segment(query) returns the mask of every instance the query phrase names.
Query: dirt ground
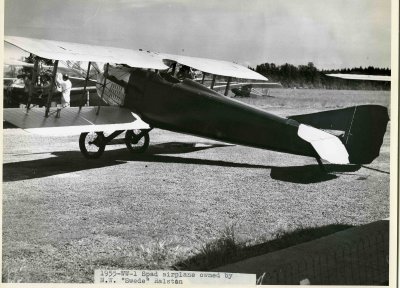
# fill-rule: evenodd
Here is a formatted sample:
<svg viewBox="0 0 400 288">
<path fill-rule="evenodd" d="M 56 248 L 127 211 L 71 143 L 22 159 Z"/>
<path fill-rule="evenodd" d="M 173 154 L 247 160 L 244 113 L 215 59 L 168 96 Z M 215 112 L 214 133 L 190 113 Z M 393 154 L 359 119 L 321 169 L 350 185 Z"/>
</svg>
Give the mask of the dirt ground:
<svg viewBox="0 0 400 288">
<path fill-rule="evenodd" d="M 217 142 L 212 140 L 155 129 L 150 134 L 151 143 L 147 152 L 140 156 L 130 154 L 123 144 L 110 145 L 100 160 L 86 160 L 79 151 L 78 137 L 41 137 L 16 129 L 4 129 L 3 173 L 3 282 L 92 282 L 93 269 L 101 267 L 140 268 L 149 267 L 153 259 L 148 257 L 156 247 L 164 249 L 167 256 L 179 252 L 181 258 L 190 256 L 205 243 L 219 237 L 226 227 L 233 227 L 239 240 L 251 243 L 273 238 L 276 233 L 303 227 L 317 227 L 334 223 L 358 225 L 389 217 L 389 126 L 379 156 L 371 164 L 360 167 L 333 165 L 327 165 L 328 174 L 320 173 L 315 159 Z M 371 103 L 389 106 L 389 92 L 353 91 L 327 91 L 311 92 L 280 89 L 267 92 L 269 96 L 241 100 L 280 115 L 300 114 L 325 109 Z"/>
</svg>

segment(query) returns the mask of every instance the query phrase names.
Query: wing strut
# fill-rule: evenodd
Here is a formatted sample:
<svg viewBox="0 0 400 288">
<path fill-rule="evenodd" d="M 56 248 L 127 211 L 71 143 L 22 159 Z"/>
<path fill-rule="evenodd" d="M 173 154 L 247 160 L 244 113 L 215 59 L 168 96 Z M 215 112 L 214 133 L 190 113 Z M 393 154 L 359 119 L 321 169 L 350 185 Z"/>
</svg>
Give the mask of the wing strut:
<svg viewBox="0 0 400 288">
<path fill-rule="evenodd" d="M 229 76 L 227 82 L 224 95 L 227 96 L 228 94 L 231 81 L 232 78 L 230 77 Z"/>
<path fill-rule="evenodd" d="M 55 83 L 56 79 L 56 75 L 58 67 L 58 60 L 55 60 L 55 62 L 53 68 L 52 75 L 52 79 L 50 87 L 50 89 L 47 100 L 46 104 L 45 117 L 47 118 L 49 115 L 50 105 L 53 93 Z"/>
<path fill-rule="evenodd" d="M 103 96 L 105 91 L 106 83 L 108 71 L 109 63 L 107 63 L 105 68 L 104 75 L 104 81 L 102 89 L 101 100 L 103 100 Z M 101 101 L 98 106 L 98 108 L 96 114 L 97 115 L 99 115 L 100 109 L 100 107 Z"/>
<path fill-rule="evenodd" d="M 27 105 L 27 112 L 29 111 L 32 97 L 34 88 L 34 83 L 36 79 L 37 75 L 38 65 L 39 61 L 38 57 L 35 57 L 35 59 L 33 71 L 30 83 L 28 98 Z"/>
<path fill-rule="evenodd" d="M 216 75 L 213 75 L 213 76 L 210 88 L 212 90 L 214 88 L 216 77 Z"/>
<path fill-rule="evenodd" d="M 81 99 L 79 108 L 81 109 L 83 105 L 83 102 L 85 98 L 84 97 L 86 96 L 87 84 L 87 83 L 89 79 L 89 74 L 91 65 L 91 61 L 89 61 L 88 64 L 87 72 L 85 80 L 84 88 L 83 93 Z"/>
</svg>

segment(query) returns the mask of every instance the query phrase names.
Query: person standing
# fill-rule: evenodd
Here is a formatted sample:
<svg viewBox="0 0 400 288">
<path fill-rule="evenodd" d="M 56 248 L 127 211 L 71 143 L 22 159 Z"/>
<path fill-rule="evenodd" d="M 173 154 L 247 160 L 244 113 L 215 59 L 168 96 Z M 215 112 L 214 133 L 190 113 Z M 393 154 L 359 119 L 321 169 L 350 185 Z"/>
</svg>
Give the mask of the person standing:
<svg viewBox="0 0 400 288">
<path fill-rule="evenodd" d="M 32 76 L 29 74 L 25 74 L 24 77 L 24 97 L 20 97 L 19 101 L 20 103 L 27 102 L 29 97 L 29 92 L 32 87 L 31 88 L 31 84 L 32 80 L 31 81 Z"/>
<path fill-rule="evenodd" d="M 65 107 L 69 107 L 70 105 L 70 94 L 72 86 L 72 84 L 67 74 L 65 74 L 61 77 L 63 78 L 61 80 L 58 74 L 57 77 L 56 81 L 61 91 L 61 104 L 63 108 Z"/>
</svg>

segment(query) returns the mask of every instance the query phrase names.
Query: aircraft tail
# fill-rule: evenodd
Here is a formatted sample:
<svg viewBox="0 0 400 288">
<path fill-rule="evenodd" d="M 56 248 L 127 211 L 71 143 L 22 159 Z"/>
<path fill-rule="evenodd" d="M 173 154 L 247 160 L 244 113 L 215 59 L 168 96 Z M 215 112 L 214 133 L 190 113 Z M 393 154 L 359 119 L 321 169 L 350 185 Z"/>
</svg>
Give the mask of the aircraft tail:
<svg viewBox="0 0 400 288">
<path fill-rule="evenodd" d="M 349 162 L 355 164 L 370 164 L 379 154 L 380 149 L 389 119 L 387 108 L 379 105 L 362 105 L 341 109 L 321 112 L 308 114 L 298 115 L 287 117 L 301 123 L 312 126 L 316 128 L 325 130 L 337 136 L 342 142 L 348 151 L 349 157 Z"/>
</svg>

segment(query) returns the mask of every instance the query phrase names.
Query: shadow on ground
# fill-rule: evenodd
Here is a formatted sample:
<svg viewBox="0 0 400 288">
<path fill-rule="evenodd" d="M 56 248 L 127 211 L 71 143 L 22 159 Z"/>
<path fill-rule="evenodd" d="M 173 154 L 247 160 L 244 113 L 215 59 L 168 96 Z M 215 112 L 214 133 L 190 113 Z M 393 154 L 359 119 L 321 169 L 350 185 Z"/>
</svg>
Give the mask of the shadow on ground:
<svg viewBox="0 0 400 288">
<path fill-rule="evenodd" d="M 178 270 L 197 271 L 208 271 L 218 267 L 237 262 L 249 258 L 273 252 L 313 240 L 353 227 L 352 225 L 338 224 L 332 224 L 324 226 L 312 228 L 305 228 L 296 230 L 292 232 L 282 232 L 275 235 L 275 239 L 251 246 L 246 245 L 246 243 L 241 243 L 235 238 L 233 228 L 229 228 L 223 232 L 220 238 L 212 242 L 206 244 L 202 246 L 197 254 L 187 259 L 180 261 L 174 265 Z"/>
<path fill-rule="evenodd" d="M 128 152 L 125 148 L 106 151 L 100 159 L 85 159 L 79 151 L 72 151 L 54 152 L 50 154 L 55 157 L 26 161 L 22 161 L 7 163 L 3 164 L 3 182 L 15 181 L 38 178 L 90 169 L 106 167 L 123 164 L 129 161 L 157 162 L 162 163 L 196 164 L 201 165 L 213 165 L 227 167 L 262 168 L 269 168 L 268 166 L 245 164 L 225 161 L 207 160 L 174 156 L 160 155 L 163 154 L 182 154 L 219 147 L 230 146 L 223 144 L 209 144 L 191 143 L 170 142 L 150 146 L 145 153 L 133 155 Z"/>
<path fill-rule="evenodd" d="M 6 121 L 3 121 L 3 129 L 18 129 L 20 128 Z"/>
<path fill-rule="evenodd" d="M 77 151 L 70 151 L 54 152 L 50 154 L 55 157 L 26 161 L 20 161 L 3 164 L 3 181 L 7 182 L 39 178 L 91 169 L 120 165 L 132 161 L 139 161 L 153 163 L 164 163 L 187 164 L 204 165 L 239 168 L 264 169 L 271 169 L 271 178 L 281 181 L 304 184 L 316 183 L 331 180 L 338 177 L 332 173 L 341 172 L 353 172 L 358 170 L 361 166 L 341 165 L 325 165 L 327 173 L 323 172 L 317 164 L 313 165 L 297 166 L 285 167 L 240 163 L 228 161 L 182 157 L 163 154 L 181 154 L 220 147 L 233 146 L 224 144 L 193 143 L 179 142 L 168 142 L 159 144 L 151 145 L 145 153 L 135 155 L 131 154 L 124 148 L 106 151 L 101 158 L 88 160 L 83 158 L 82 154 Z M 117 144 L 122 140 L 117 140 L 112 143 Z"/>
<path fill-rule="evenodd" d="M 270 175 L 272 179 L 288 182 L 303 184 L 308 184 L 322 182 L 334 179 L 338 177 L 335 173 L 339 174 L 341 173 L 358 171 L 362 167 L 359 165 L 347 165 L 328 164 L 324 165 L 326 172 L 322 171 L 318 165 L 293 166 L 289 167 L 272 167 Z"/>
</svg>

